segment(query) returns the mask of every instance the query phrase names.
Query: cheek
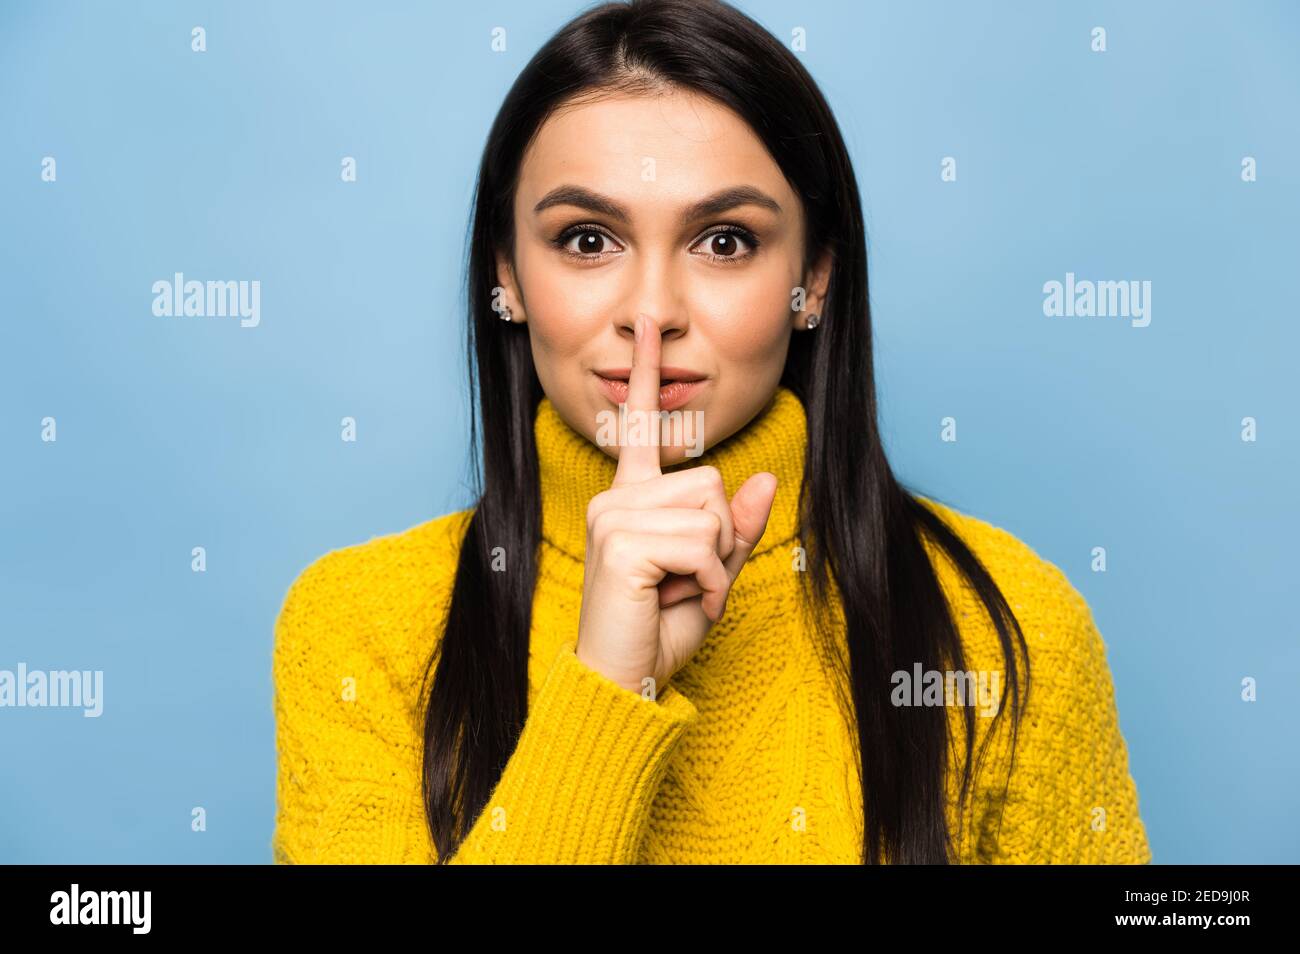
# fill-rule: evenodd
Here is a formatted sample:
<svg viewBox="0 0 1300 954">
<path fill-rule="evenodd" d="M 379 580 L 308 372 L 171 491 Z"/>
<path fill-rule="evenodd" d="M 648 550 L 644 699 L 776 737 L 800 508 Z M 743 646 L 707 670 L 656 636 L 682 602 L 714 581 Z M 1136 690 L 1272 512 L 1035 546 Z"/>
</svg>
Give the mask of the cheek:
<svg viewBox="0 0 1300 954">
<path fill-rule="evenodd" d="M 571 357 L 582 352 L 611 313 L 610 295 L 602 290 L 601 283 L 575 275 L 569 270 L 548 265 L 545 261 L 538 261 L 521 273 L 526 275 L 524 292 L 528 318 L 535 351 L 551 359 Z"/>
<path fill-rule="evenodd" d="M 717 350 L 720 362 L 740 365 L 759 366 L 771 359 L 781 342 L 789 334 L 792 318 L 788 280 L 783 271 L 771 276 L 755 276 L 753 281 L 737 282 L 725 292 L 713 296 L 706 312 L 710 317 L 709 337 Z"/>
</svg>

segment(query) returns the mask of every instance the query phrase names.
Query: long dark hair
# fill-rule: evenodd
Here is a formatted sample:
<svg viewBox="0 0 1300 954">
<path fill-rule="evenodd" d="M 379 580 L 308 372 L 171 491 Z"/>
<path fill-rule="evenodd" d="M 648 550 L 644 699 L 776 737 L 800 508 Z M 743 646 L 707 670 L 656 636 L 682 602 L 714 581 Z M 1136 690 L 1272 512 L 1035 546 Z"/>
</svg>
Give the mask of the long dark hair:
<svg viewBox="0 0 1300 954">
<path fill-rule="evenodd" d="M 467 267 L 469 380 L 480 414 L 471 413 L 471 461 L 483 450 L 478 499 L 465 531 L 444 632 L 426 668 L 423 781 L 426 817 L 439 864 L 451 857 L 485 806 L 521 734 L 527 711 L 529 638 L 541 527 L 539 472 L 533 425 L 542 390 L 533 365 L 526 324 L 505 325 L 491 307 L 497 281 L 494 254 L 513 250 L 513 197 L 525 147 L 553 109 L 581 93 L 686 89 L 714 98 L 748 121 L 805 204 L 805 268 L 823 248 L 834 254 L 823 323 L 815 333 L 794 334 L 781 380 L 805 406 L 808 439 L 800 499 L 800 538 L 806 549 L 809 572 L 799 573 L 806 606 L 813 606 L 823 662 L 834 665 L 843 706 L 856 720 L 864 813 L 862 862 L 947 863 L 956 858 L 945 810 L 951 740 L 946 706 L 901 707 L 891 704 L 891 674 L 919 662 L 927 669 L 965 671 L 960 636 L 922 538 L 936 542 L 978 594 L 996 627 L 1008 670 L 998 720 L 1009 688 L 1017 733 L 1022 707 L 1012 630 L 1024 652 L 1028 693 L 1028 646 L 1006 600 L 976 556 L 943 521 L 894 478 L 877 427 L 864 227 L 857 185 L 843 139 L 828 105 L 801 62 L 761 26 L 728 4 L 711 0 L 633 0 L 601 4 L 569 22 L 537 52 L 512 85 L 490 131 L 479 168 Z M 965 750 L 958 805 L 970 791 L 975 715 L 965 706 Z M 490 553 L 499 545 L 512 555 L 511 573 L 490 572 Z M 848 660 L 830 650 L 834 625 L 847 634 Z M 833 621 L 829 600 L 838 598 L 844 622 Z"/>
</svg>

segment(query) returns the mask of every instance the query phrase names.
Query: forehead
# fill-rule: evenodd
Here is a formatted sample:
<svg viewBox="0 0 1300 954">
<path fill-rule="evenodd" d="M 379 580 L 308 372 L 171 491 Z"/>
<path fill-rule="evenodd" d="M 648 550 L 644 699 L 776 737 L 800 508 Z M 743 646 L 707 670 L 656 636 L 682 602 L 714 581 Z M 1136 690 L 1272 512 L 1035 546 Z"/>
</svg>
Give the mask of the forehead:
<svg viewBox="0 0 1300 954">
<path fill-rule="evenodd" d="M 707 97 L 675 89 L 667 93 L 610 95 L 591 102 L 568 104 L 548 118 L 528 148 L 521 167 L 518 202 L 526 211 L 543 193 L 562 183 L 575 183 L 629 202 L 654 201 L 659 211 L 664 201 L 676 199 L 683 205 L 720 187 L 742 184 L 757 186 L 790 209 L 794 196 L 781 171 L 748 124 L 728 108 Z"/>
</svg>

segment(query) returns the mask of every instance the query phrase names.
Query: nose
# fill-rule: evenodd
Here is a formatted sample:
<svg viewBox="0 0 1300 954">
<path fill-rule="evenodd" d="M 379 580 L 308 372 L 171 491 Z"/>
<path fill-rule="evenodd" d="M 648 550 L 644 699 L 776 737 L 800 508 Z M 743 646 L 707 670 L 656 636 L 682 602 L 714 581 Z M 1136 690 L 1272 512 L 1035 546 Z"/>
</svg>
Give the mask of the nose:
<svg viewBox="0 0 1300 954">
<path fill-rule="evenodd" d="M 625 307 L 620 309 L 616 331 L 630 341 L 634 340 L 635 321 L 639 315 L 656 324 L 664 342 L 684 336 L 689 326 L 683 282 L 684 276 L 677 273 L 682 266 L 675 261 L 671 250 L 666 250 L 661 254 L 642 253 L 625 273 L 631 282 L 626 289 Z"/>
<path fill-rule="evenodd" d="M 654 323 L 660 330 L 661 340 L 666 341 L 686 334 L 687 322 L 680 310 L 674 309 L 666 312 L 651 312 L 643 310 L 634 312 L 630 317 L 620 319 L 618 323 L 618 333 L 630 340 L 635 340 L 635 320 L 638 315 L 643 316 L 649 321 Z"/>
</svg>

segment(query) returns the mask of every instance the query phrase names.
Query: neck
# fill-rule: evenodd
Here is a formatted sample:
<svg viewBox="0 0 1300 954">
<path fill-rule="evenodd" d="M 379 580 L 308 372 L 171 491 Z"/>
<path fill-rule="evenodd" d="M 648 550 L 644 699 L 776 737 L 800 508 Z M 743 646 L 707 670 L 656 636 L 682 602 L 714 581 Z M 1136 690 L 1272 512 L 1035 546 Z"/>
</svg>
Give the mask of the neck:
<svg viewBox="0 0 1300 954">
<path fill-rule="evenodd" d="M 729 499 L 751 475 L 765 470 L 778 478 L 776 496 L 764 535 L 755 549 L 754 556 L 795 539 L 797 529 L 798 497 L 803 473 L 806 442 L 806 421 L 803 405 L 791 390 L 781 385 L 772 398 L 746 426 L 701 455 L 667 468 L 666 473 L 698 466 L 715 466 L 721 473 Z M 544 540 L 579 561 L 584 561 L 587 535 L 586 511 L 591 498 L 610 487 L 616 472 L 616 460 L 566 424 L 548 398 L 543 398 L 536 411 L 535 430 L 540 472 Z"/>
</svg>

